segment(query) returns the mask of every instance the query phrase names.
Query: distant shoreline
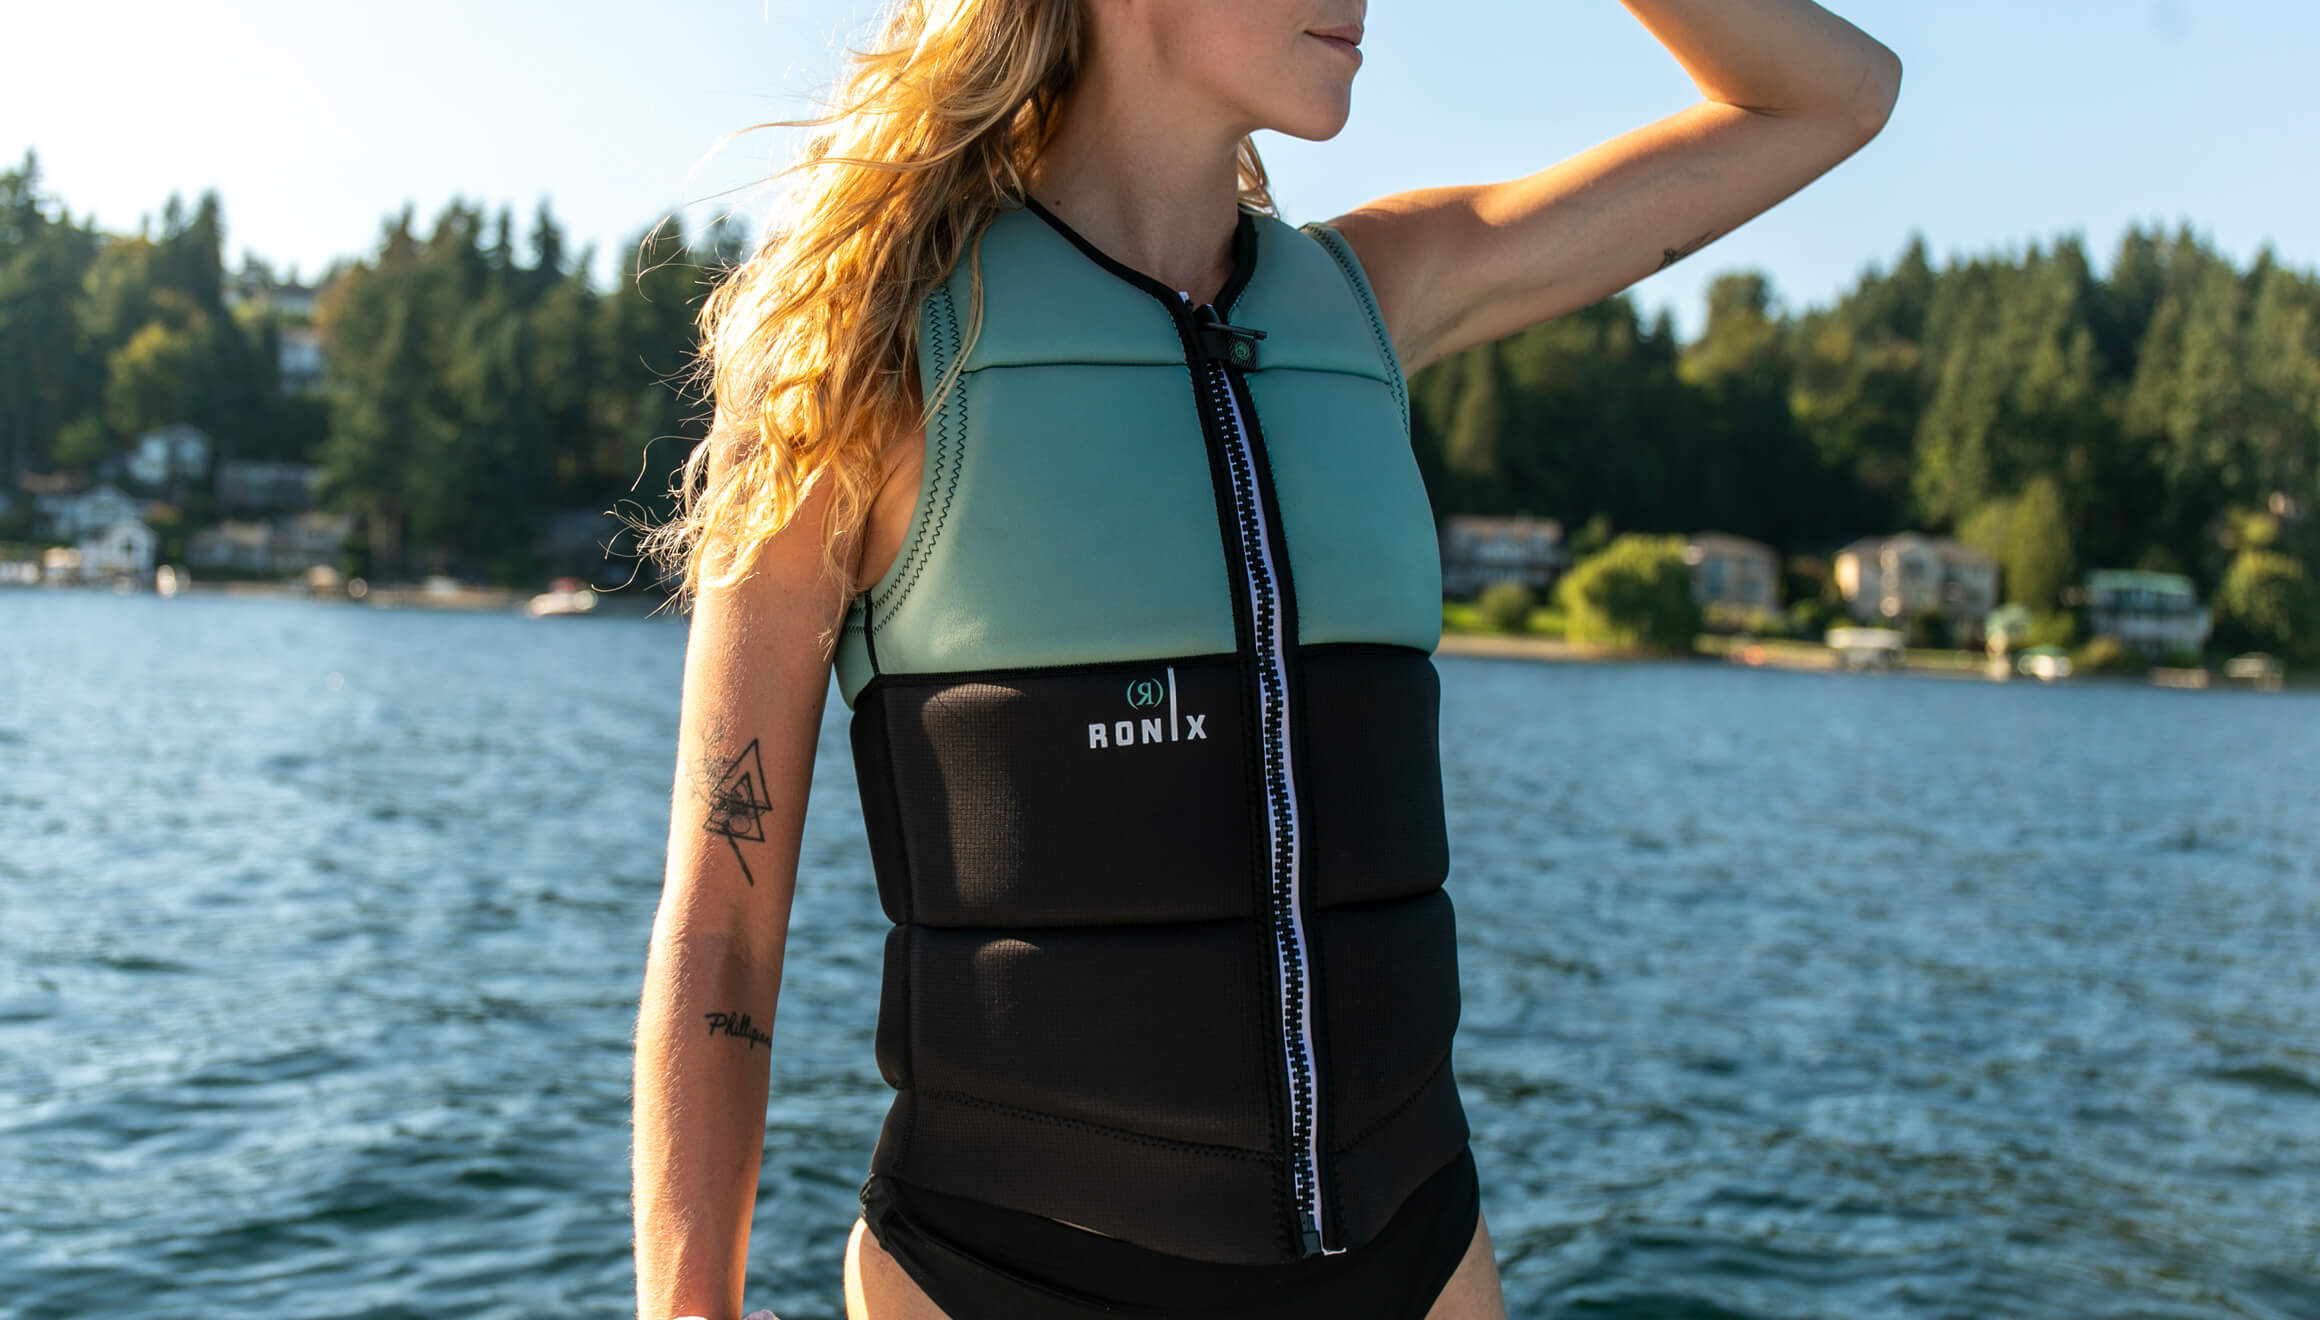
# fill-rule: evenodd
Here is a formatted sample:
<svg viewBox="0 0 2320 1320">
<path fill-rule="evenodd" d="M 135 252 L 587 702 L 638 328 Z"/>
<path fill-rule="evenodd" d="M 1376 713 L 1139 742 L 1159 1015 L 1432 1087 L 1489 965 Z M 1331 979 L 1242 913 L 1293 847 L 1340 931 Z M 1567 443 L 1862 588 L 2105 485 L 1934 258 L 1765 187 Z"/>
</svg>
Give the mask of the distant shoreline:
<svg viewBox="0 0 2320 1320">
<path fill-rule="evenodd" d="M 1795 640 L 1702 636 L 1691 653 L 1577 642 L 1552 637 L 1444 630 L 1435 649 L 1437 655 L 1591 664 L 1652 661 L 1715 662 L 1794 672 L 1873 673 L 1952 680 L 2049 685 L 2101 682 L 2194 691 L 2320 691 L 2320 670 L 2288 670 L 2277 689 L 2264 689 L 2249 681 L 2229 679 L 2214 671 L 2162 670 L 2174 674 L 2206 673 L 2198 682 L 2165 682 L 2146 672 L 2079 673 L 2051 683 L 2024 675 L 1995 676 L 1974 652 L 1908 651 L 1900 668 L 1882 671 L 1847 669 L 1833 649 Z M 274 600 L 384 610 L 416 609 L 450 613 L 522 615 L 532 591 L 469 585 L 449 592 L 412 584 L 372 587 L 358 600 L 342 592 L 316 592 L 296 583 L 244 580 L 194 580 L 179 590 L 182 596 Z M 582 617 L 683 619 L 659 600 L 636 593 L 599 593 L 595 607 Z M 21 586 L 17 590 L 154 595 L 151 591 L 120 593 L 95 583 L 66 586 Z"/>
<path fill-rule="evenodd" d="M 2052 686 L 2101 682 L 2192 691 L 2320 690 L 2320 674 L 2291 669 L 2278 689 L 2264 689 L 2249 681 L 2228 679 L 2211 670 L 2201 685 L 2163 682 L 2142 671 L 2083 673 L 2050 682 L 2025 675 L 1993 675 L 1975 652 L 1910 652 L 1899 669 L 1880 671 L 1845 668 L 1833 649 L 1784 639 L 1703 638 L 1692 653 L 1609 646 L 1534 636 L 1444 631 L 1435 654 L 1572 663 L 1603 663 L 1645 661 L 1712 662 L 1795 672 L 1876 673 L 1927 678 Z"/>
<path fill-rule="evenodd" d="M 270 600 L 383 610 L 418 609 L 452 613 L 523 613 L 525 604 L 538 592 L 518 589 L 465 585 L 449 592 L 414 584 L 369 586 L 359 598 L 343 590 L 315 590 L 295 582 L 242 579 L 195 579 L 178 588 L 178 597 Z M 639 593 L 597 591 L 595 606 L 579 617 L 644 618 L 659 610 L 665 617 L 680 617 L 665 610 L 660 599 Z M 14 589 L 25 592 L 55 591 L 91 595 L 132 595 L 168 599 L 146 589 L 124 591 L 98 583 L 22 585 Z"/>
</svg>

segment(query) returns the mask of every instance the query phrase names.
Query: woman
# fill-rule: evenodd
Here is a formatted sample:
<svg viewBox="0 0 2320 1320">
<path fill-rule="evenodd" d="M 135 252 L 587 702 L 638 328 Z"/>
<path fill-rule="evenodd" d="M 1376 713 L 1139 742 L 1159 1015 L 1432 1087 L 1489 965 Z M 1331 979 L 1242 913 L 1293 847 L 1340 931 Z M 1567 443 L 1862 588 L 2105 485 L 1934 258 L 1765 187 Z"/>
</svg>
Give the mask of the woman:
<svg viewBox="0 0 2320 1320">
<path fill-rule="evenodd" d="M 1524 179 L 1400 193 L 1301 229 L 1275 218 L 1249 134 L 1260 127 L 1323 140 L 1343 126 L 1360 57 L 1363 0 L 902 0 L 806 152 L 793 215 L 703 310 L 718 409 L 681 517 L 655 536 L 694 592 L 666 890 L 654 929 L 637 1044 L 635 1205 L 641 1315 L 739 1315 L 773 1023 L 812 755 L 835 663 L 890 937 L 876 1055 L 895 1092 L 845 1257 L 853 1320 L 1220 1314 L 1478 1320 L 1505 1315 L 1448 1050 L 1458 1003 L 1434 729 L 1439 566 L 1408 440 L 1406 372 L 1585 306 L 1692 252 L 1829 170 L 1880 131 L 1900 81 L 1892 52 L 1807 0 L 1623 0 L 1691 73 L 1704 101 Z"/>
</svg>

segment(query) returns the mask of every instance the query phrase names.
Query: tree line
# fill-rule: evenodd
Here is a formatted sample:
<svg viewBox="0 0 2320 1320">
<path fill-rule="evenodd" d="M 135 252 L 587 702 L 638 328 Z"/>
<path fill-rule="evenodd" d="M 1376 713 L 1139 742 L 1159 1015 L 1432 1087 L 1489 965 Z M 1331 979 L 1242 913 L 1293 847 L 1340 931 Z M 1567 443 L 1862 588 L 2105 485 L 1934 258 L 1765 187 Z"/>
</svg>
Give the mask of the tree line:
<svg viewBox="0 0 2320 1320">
<path fill-rule="evenodd" d="M 1665 311 L 1646 321 L 1628 293 L 1429 366 L 1411 379 L 1413 443 L 1437 514 L 1528 511 L 1562 518 L 1584 551 L 1620 532 L 1727 531 L 1760 539 L 1807 565 L 1857 536 L 1910 528 L 1954 534 L 1999 558 L 2013 599 L 2052 609 L 2088 567 L 2143 567 L 2188 573 L 2206 595 L 2237 583 L 2309 636 L 2320 552 L 2320 282 L 2261 253 L 2242 271 L 2186 227 L 2172 234 L 2135 227 L 2098 277 L 2076 236 L 1934 268 L 1921 235 L 1828 306 L 1786 310 L 1763 273 L 1733 272 L 1713 281 L 1702 335 L 1680 344 Z M 190 421 L 217 439 L 221 455 L 318 462 L 327 503 L 360 518 L 360 553 L 374 572 L 446 571 L 516 582 L 535 572 L 534 547 L 550 511 L 630 500 L 657 514 L 669 474 L 706 427 L 706 405 L 687 389 L 698 304 L 720 266 L 743 255 L 748 236 L 724 222 L 694 237 L 663 225 L 627 248 L 612 288 L 598 291 L 544 204 L 519 243 L 510 214 L 455 199 L 421 232 L 408 205 L 387 221 L 373 252 L 325 272 L 315 318 L 326 354 L 320 390 L 285 395 L 277 369 L 281 317 L 226 295 L 234 280 L 272 277 L 254 256 L 228 275 L 218 199 L 168 200 L 158 234 L 108 235 L 42 196 L 36 156 L 0 176 L 0 467 L 8 477 L 94 467 L 151 426 Z"/>
<path fill-rule="evenodd" d="M 2267 246 L 2243 272 L 2185 226 L 2170 235 L 2136 226 L 2123 235 L 2106 276 L 2097 276 L 2075 234 L 2011 255 L 1973 257 L 1936 269 L 1916 234 L 1890 268 L 1871 267 L 1833 305 L 1787 312 L 1761 273 L 1727 273 L 1712 283 L 1703 333 L 1679 344 L 1665 312 L 1646 323 L 1626 294 L 1427 367 L 1411 379 L 1414 443 L 1438 512 L 1526 512 L 1564 517 L 1582 551 L 1601 547 L 1614 529 L 1648 534 L 1720 530 L 1760 539 L 1809 566 L 1856 537 L 1910 528 L 1954 535 L 1999 560 L 2009 599 L 2052 610 L 2088 568 L 2142 568 L 2176 572 L 2311 637 L 2320 564 L 2320 399 L 2320 280 L 2278 264 Z"/>
<path fill-rule="evenodd" d="M 520 585 L 536 578 L 538 539 L 552 511 L 633 502 L 644 517 L 665 515 L 668 479 L 707 426 L 706 407 L 689 385 L 698 304 L 719 266 L 742 255 L 747 235 L 727 220 L 689 237 L 674 225 L 656 226 L 627 247 L 610 290 L 590 286 L 591 249 L 574 252 L 545 204 L 520 240 L 513 216 L 456 198 L 422 231 L 408 206 L 389 218 L 372 253 L 323 272 L 311 319 L 325 352 L 319 388 L 285 394 L 279 365 L 286 318 L 261 299 L 229 297 L 231 288 L 274 286 L 277 274 L 253 255 L 234 273 L 224 265 L 222 208 L 213 193 L 189 207 L 172 195 L 156 232 L 108 235 L 42 196 L 37 156 L 29 151 L 20 167 L 0 173 L 0 470 L 13 490 L 24 475 L 98 469 L 151 427 L 188 421 L 213 437 L 216 460 L 259 458 L 319 464 L 321 501 L 357 517 L 350 566 L 387 577 L 438 571 Z M 195 524 L 215 515 L 203 486 L 194 487 L 184 515 Z M 19 509 L 13 531 L 29 534 L 29 512 Z"/>
</svg>

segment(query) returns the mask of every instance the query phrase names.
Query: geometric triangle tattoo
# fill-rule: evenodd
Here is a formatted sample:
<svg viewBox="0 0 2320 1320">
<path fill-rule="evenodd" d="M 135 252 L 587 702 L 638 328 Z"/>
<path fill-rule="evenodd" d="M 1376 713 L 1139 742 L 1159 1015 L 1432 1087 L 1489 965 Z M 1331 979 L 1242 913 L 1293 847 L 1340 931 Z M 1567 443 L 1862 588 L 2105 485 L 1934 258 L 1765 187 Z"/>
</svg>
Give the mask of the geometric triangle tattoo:
<svg viewBox="0 0 2320 1320">
<path fill-rule="evenodd" d="M 747 882 L 753 886 L 755 881 L 739 848 L 740 841 L 764 842 L 763 814 L 771 809 L 757 740 L 753 739 L 725 770 L 714 789 L 704 830 L 727 838 Z"/>
</svg>

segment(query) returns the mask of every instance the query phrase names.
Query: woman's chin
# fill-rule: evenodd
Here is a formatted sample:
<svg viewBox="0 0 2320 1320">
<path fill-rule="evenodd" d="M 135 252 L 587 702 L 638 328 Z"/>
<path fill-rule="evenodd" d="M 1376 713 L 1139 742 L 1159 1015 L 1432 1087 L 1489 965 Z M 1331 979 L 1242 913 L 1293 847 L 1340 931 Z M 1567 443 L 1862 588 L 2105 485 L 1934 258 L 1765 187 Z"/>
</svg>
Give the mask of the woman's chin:
<svg viewBox="0 0 2320 1320">
<path fill-rule="evenodd" d="M 1343 94 L 1330 98 L 1325 103 L 1311 103 L 1297 107 L 1292 111 L 1269 119 L 1264 127 L 1284 135 L 1310 141 L 1325 141 L 1334 137 L 1343 129 L 1350 116 L 1350 87 Z"/>
</svg>

